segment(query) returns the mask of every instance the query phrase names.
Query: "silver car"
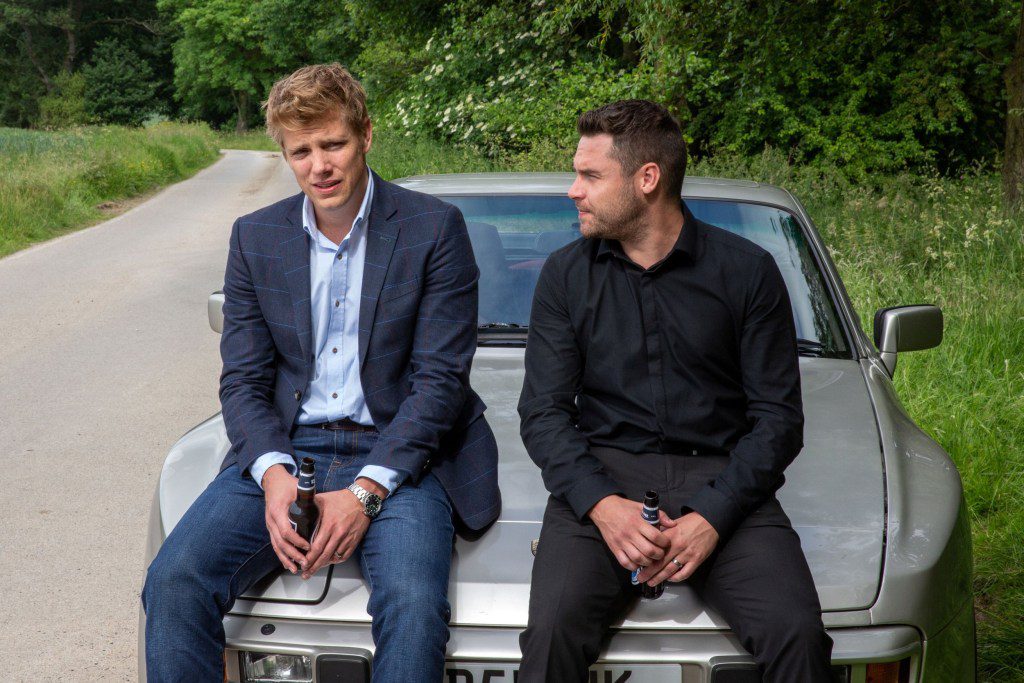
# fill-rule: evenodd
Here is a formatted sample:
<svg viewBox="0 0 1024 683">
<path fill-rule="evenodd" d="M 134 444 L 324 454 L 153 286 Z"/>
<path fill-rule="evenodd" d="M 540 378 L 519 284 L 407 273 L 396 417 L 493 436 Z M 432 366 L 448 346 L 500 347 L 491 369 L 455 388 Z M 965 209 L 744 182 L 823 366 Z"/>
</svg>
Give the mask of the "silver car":
<svg viewBox="0 0 1024 683">
<path fill-rule="evenodd" d="M 695 216 L 752 240 L 774 255 L 789 289 L 798 336 L 806 422 L 805 447 L 789 470 L 779 497 L 801 539 L 819 593 L 825 625 L 834 641 L 833 664 L 841 682 L 974 681 L 975 671 L 971 537 L 959 475 L 951 459 L 904 411 L 890 381 L 900 352 L 936 347 L 942 336 L 942 312 L 927 304 L 884 309 L 875 313 L 873 340 L 864 333 L 826 248 L 801 203 L 784 189 L 750 182 L 689 177 L 682 193 Z M 445 683 L 513 683 L 519 658 L 518 635 L 526 624 L 532 559 L 548 492 L 520 440 L 516 407 L 523 378 L 523 358 L 532 292 L 546 255 L 579 237 L 577 212 L 566 195 L 573 175 L 521 173 L 419 176 L 396 181 L 402 186 L 438 196 L 462 208 L 480 269 L 480 337 L 472 373 L 472 385 L 482 396 L 500 447 L 500 482 L 504 504 L 500 519 L 481 536 L 457 538 L 450 580 L 451 627 Z M 327 567 L 307 581 L 286 573 L 270 576 L 240 599 L 225 619 L 227 680 L 250 682 L 369 681 L 373 653 L 366 589 L 354 562 Z M 719 615 L 703 604 L 685 583 L 670 585 L 661 600 L 637 602 L 613 629 L 589 678 L 592 683 L 734 683 L 760 680 L 752 661 Z M 183 435 L 165 460 L 151 512 L 147 555 L 150 561 L 168 533 L 216 474 L 229 445 L 220 414 Z M 215 293 L 208 304 L 211 327 L 220 330 L 222 297 Z M 140 628 L 140 676 L 144 679 L 143 642 Z"/>
</svg>

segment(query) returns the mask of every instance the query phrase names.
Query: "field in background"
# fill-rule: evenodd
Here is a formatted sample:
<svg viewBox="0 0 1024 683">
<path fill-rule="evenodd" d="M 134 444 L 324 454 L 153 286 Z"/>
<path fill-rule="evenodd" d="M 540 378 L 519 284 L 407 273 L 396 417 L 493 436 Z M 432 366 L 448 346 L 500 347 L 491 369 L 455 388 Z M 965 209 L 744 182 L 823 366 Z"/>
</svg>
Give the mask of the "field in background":
<svg viewBox="0 0 1024 683">
<path fill-rule="evenodd" d="M 217 137 L 206 125 L 162 123 L 148 128 L 90 127 L 53 132 L 0 128 L 0 257 L 30 245 L 91 224 L 114 215 L 124 208 L 124 201 L 188 177 L 217 158 L 219 145 Z"/>
<path fill-rule="evenodd" d="M 868 333 L 876 308 L 909 303 L 933 303 L 942 307 L 946 319 L 945 340 L 938 349 L 901 355 L 896 375 L 896 386 L 910 415 L 952 455 L 960 470 L 972 518 L 981 681 L 1024 681 L 1024 442 L 1024 221 L 1005 217 L 1000 208 L 998 177 L 992 173 L 972 172 L 952 179 L 906 175 L 875 178 L 871 187 L 849 183 L 835 168 L 790 166 L 783 156 L 769 152 L 757 158 L 719 158 L 694 164 L 689 173 L 758 180 L 787 187 L 804 202 L 826 240 Z M 218 135 L 201 126 L 163 124 L 147 130 L 91 129 L 68 133 L 42 133 L 0 129 L 0 255 L 97 220 L 105 214 L 98 205 L 123 199 L 187 176 L 216 159 L 218 148 L 277 150 L 263 133 Z M 432 172 L 465 172 L 499 170 L 570 170 L 571 152 L 543 146 L 528 153 L 491 161 L 471 151 L 378 130 L 368 163 L 385 178 Z"/>
</svg>

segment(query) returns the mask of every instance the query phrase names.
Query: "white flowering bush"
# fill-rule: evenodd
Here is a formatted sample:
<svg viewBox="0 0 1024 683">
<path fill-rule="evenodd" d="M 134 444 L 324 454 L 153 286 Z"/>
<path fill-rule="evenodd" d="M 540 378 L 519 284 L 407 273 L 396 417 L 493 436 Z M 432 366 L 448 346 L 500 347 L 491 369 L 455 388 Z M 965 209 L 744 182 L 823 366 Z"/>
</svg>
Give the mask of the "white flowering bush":
<svg viewBox="0 0 1024 683">
<path fill-rule="evenodd" d="M 570 150 L 576 143 L 575 122 L 581 112 L 614 100 L 631 97 L 650 97 L 650 72 L 645 66 L 629 71 L 617 60 L 558 29 L 558 17 L 545 9 L 544 0 L 536 0 L 528 6 L 511 1 L 476 12 L 463 7 L 461 20 L 434 33 L 426 42 L 419 56 L 424 67 L 410 78 L 401 96 L 376 112 L 384 124 L 409 136 L 424 134 L 446 141 L 475 147 L 494 157 L 531 150 L 538 145 Z"/>
</svg>

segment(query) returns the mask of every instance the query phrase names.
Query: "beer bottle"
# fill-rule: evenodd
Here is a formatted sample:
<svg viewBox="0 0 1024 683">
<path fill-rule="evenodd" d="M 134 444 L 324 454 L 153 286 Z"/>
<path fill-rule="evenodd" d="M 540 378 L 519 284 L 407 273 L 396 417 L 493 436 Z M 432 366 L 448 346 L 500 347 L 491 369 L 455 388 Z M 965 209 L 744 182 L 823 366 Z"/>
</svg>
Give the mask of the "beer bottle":
<svg viewBox="0 0 1024 683">
<path fill-rule="evenodd" d="M 656 528 L 659 524 L 659 507 L 660 501 L 658 491 L 646 491 L 644 499 L 641 513 L 644 520 Z M 641 596 L 645 599 L 655 599 L 661 596 L 664 590 L 664 584 L 662 583 L 655 586 L 650 586 L 646 582 L 641 585 Z"/>
<path fill-rule="evenodd" d="M 315 471 L 315 461 L 309 457 L 304 457 L 300 463 L 296 500 L 289 506 L 289 517 L 293 527 L 299 535 L 307 541 L 311 539 L 318 520 L 318 509 L 314 501 L 315 491 L 314 475 Z"/>
</svg>

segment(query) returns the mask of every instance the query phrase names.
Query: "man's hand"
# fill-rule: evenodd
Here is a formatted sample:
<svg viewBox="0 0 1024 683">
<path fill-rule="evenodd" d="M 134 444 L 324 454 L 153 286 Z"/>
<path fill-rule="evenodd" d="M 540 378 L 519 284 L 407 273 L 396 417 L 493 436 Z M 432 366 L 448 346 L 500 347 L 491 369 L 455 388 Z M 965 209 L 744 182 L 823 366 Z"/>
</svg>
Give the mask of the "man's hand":
<svg viewBox="0 0 1024 683">
<path fill-rule="evenodd" d="M 629 500 L 617 495 L 610 495 L 602 499 L 590 509 L 588 515 L 598 528 L 604 540 L 615 556 L 620 565 L 631 571 L 649 565 L 662 559 L 669 545 L 668 537 L 642 518 L 642 504 Z M 663 523 L 671 521 L 664 512 L 659 512 Z"/>
<path fill-rule="evenodd" d="M 664 534 L 669 540 L 670 544 L 664 557 L 639 573 L 638 580 L 654 586 L 665 581 L 678 582 L 688 579 L 715 548 L 719 539 L 718 533 L 704 517 L 696 512 L 691 512 L 666 524 Z M 683 566 L 673 564 L 673 558 Z"/>
<path fill-rule="evenodd" d="M 265 520 L 274 550 L 282 564 L 287 570 L 294 574 L 305 560 L 304 552 L 309 549 L 309 543 L 298 534 L 292 526 L 288 514 L 289 505 L 297 498 L 297 480 L 282 464 L 276 464 L 267 469 L 263 476 L 262 485 L 265 497 Z"/>
<path fill-rule="evenodd" d="M 302 578 L 307 579 L 328 564 L 347 560 L 361 541 L 371 521 L 364 512 L 363 503 L 350 491 L 346 489 L 315 495 L 315 501 L 319 509 L 320 521 L 314 537 L 312 546 L 306 557 Z M 389 492 L 372 479 L 360 478 L 355 481 L 365 489 L 382 497 Z"/>
</svg>

